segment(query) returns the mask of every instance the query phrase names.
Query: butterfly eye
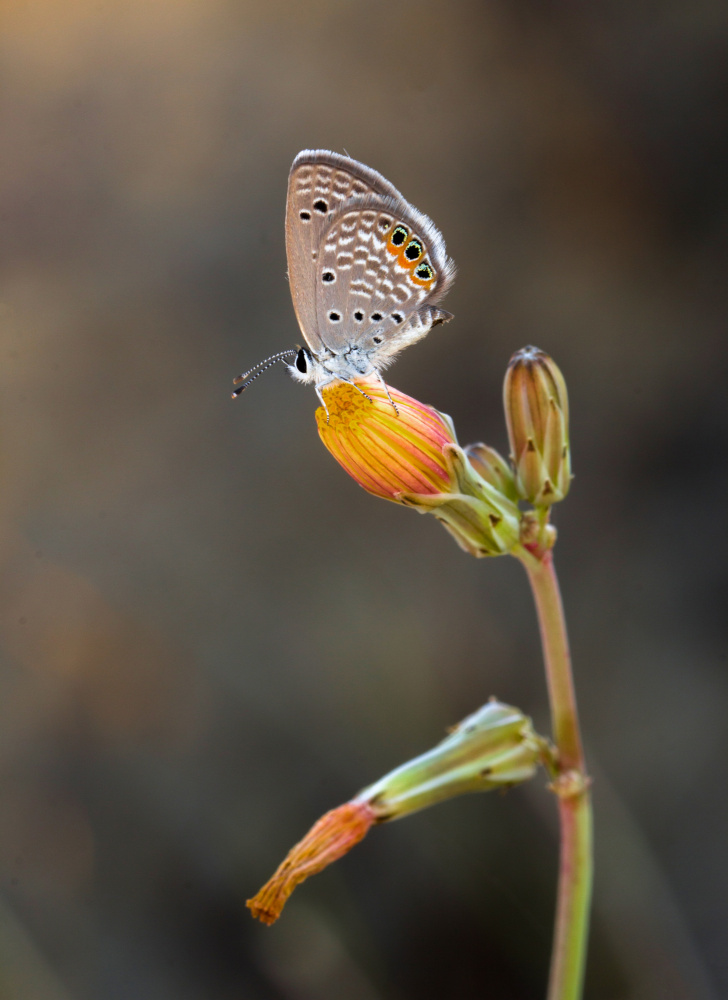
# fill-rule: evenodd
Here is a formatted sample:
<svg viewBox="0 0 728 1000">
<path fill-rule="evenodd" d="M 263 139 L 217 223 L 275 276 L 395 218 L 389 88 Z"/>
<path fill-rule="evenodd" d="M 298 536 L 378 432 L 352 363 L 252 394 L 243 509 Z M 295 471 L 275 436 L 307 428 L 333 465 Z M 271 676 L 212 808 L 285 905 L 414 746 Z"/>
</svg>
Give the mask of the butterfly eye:
<svg viewBox="0 0 728 1000">
<path fill-rule="evenodd" d="M 390 237 L 390 242 L 393 247 L 401 247 L 407 239 L 409 235 L 408 230 L 399 224 L 393 231 Z"/>
<path fill-rule="evenodd" d="M 423 246 L 418 240 L 414 239 L 409 242 L 404 252 L 404 255 L 408 260 L 413 262 L 418 260 L 423 255 Z"/>
<path fill-rule="evenodd" d="M 307 374 L 308 368 L 307 359 L 305 350 L 301 348 L 296 355 L 295 364 L 296 369 L 303 374 Z"/>
</svg>

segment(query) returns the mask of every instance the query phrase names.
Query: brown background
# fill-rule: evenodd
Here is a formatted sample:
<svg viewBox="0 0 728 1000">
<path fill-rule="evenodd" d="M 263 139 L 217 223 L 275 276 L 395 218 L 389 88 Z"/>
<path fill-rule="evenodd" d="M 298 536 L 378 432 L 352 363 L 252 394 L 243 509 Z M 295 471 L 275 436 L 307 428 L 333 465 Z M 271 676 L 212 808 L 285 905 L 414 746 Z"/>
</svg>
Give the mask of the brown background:
<svg viewBox="0 0 728 1000">
<path fill-rule="evenodd" d="M 505 796 L 472 796 L 376 831 L 346 859 L 299 891 L 276 929 L 256 926 L 242 906 L 316 816 L 439 739 L 445 728 L 495 694 L 549 726 L 533 613 L 523 571 L 513 560 L 474 561 L 461 553 L 433 520 L 371 498 L 350 481 L 317 441 L 314 394 L 274 369 L 236 404 L 227 396 L 235 373 L 299 340 L 285 277 L 283 222 L 287 169 L 301 147 L 343 149 L 382 172 L 441 227 L 460 272 L 447 304 L 457 318 L 399 359 L 389 382 L 453 415 L 463 443 L 479 438 L 505 449 L 499 385 L 511 351 L 534 342 L 557 358 L 570 385 L 575 483 L 557 514 L 562 579 L 596 799 L 598 876 L 587 997 L 591 1000 L 708 1000 L 728 994 L 726 822 L 726 350 L 728 7 L 720 2 L 628 3 L 274 0 L 5 0 L 0 9 L 2 285 L 0 807 L 0 995 L 3 1000 L 420 1000 L 530 1000 L 544 995 L 556 870 L 554 808 L 542 778 Z"/>
</svg>

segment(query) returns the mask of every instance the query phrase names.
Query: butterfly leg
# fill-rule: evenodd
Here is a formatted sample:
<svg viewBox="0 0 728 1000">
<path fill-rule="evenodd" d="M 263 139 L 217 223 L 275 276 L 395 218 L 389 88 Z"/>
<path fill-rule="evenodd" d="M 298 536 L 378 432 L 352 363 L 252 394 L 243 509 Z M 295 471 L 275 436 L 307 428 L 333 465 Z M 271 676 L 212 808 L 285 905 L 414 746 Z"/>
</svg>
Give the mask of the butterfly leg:
<svg viewBox="0 0 728 1000">
<path fill-rule="evenodd" d="M 397 406 L 391 396 L 387 385 L 381 373 L 378 369 L 375 369 L 376 375 L 385 391 L 388 399 L 390 403 L 395 411 L 398 417 L 399 415 L 399 411 Z"/>
<path fill-rule="evenodd" d="M 327 406 L 324 399 L 321 385 L 316 385 L 316 392 L 323 407 L 325 411 L 326 415 L 326 421 L 328 426 L 330 418 L 330 414 Z"/>
<path fill-rule="evenodd" d="M 353 385 L 360 393 L 362 395 L 373 404 L 373 401 L 370 396 L 365 393 L 354 381 L 347 379 L 342 379 L 349 384 Z"/>
</svg>

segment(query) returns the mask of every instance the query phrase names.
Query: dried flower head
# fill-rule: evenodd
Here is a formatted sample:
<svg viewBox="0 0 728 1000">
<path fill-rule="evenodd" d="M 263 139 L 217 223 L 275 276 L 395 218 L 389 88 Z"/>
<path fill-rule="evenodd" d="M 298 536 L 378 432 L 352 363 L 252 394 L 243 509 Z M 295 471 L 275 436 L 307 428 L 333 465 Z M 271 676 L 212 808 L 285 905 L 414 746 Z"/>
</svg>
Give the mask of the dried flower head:
<svg viewBox="0 0 728 1000">
<path fill-rule="evenodd" d="M 343 856 L 364 837 L 373 824 L 396 819 L 461 794 L 507 787 L 527 780 L 534 775 L 539 763 L 547 762 L 550 752 L 546 741 L 534 732 L 531 721 L 518 709 L 492 700 L 464 720 L 436 747 L 397 768 L 361 792 L 351 801 L 325 814 L 290 852 L 271 878 L 247 904 L 254 916 L 267 924 L 275 922 L 296 886 Z"/>
<path fill-rule="evenodd" d="M 271 925 L 278 918 L 287 900 L 297 885 L 312 875 L 316 874 L 345 854 L 364 837 L 376 819 L 375 813 L 367 803 L 351 802 L 330 811 L 321 817 L 301 841 L 293 847 L 271 878 L 263 887 L 246 905 L 261 922 Z"/>
</svg>

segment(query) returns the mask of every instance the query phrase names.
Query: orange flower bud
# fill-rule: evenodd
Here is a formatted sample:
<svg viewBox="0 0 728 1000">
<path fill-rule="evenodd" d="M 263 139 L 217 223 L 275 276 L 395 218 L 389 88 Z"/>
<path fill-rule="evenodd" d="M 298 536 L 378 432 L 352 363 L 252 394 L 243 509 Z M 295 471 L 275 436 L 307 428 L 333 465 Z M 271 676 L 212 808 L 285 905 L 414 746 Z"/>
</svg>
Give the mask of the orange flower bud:
<svg viewBox="0 0 728 1000">
<path fill-rule="evenodd" d="M 388 390 L 397 410 L 392 405 L 384 388 L 378 380 L 367 379 L 356 382 L 362 391 L 349 383 L 337 382 L 323 390 L 329 417 L 322 407 L 316 411 L 319 434 L 326 447 L 349 474 L 367 491 L 382 498 L 400 502 L 399 493 L 431 494 L 450 492 L 455 486 L 442 450 L 444 445 L 457 442 L 448 418 L 434 409 L 392 388 Z"/>
<path fill-rule="evenodd" d="M 432 513 L 446 528 L 464 550 L 478 557 L 503 554 L 512 550 L 519 536 L 519 511 L 513 500 L 502 491 L 489 474 L 484 478 L 457 443 L 454 427 L 448 416 L 391 388 L 391 402 L 383 385 L 370 379 L 353 384 L 338 382 L 325 389 L 326 409 L 320 407 L 316 413 L 321 440 L 347 472 L 365 489 L 377 496 L 413 507 L 421 513 Z"/>
</svg>

